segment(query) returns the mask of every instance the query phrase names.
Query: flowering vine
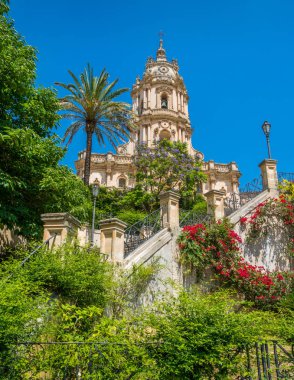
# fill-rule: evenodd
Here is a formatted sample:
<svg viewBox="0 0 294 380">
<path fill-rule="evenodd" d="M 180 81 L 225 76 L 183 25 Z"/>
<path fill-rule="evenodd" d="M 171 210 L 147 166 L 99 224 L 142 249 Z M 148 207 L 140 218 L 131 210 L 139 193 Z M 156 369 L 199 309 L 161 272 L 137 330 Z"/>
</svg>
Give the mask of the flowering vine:
<svg viewBox="0 0 294 380">
<path fill-rule="evenodd" d="M 237 233 L 231 229 L 230 224 L 226 221 L 207 226 L 200 224 L 184 227 L 178 239 L 181 259 L 183 263 L 192 265 L 199 270 L 209 267 L 213 268 L 214 272 L 223 284 L 235 287 L 237 290 L 245 295 L 246 299 L 253 301 L 257 304 L 273 304 L 288 292 L 290 284 L 291 274 L 283 272 L 269 272 L 264 267 L 252 265 L 241 256 L 239 244 L 241 243 L 241 239 Z"/>
<path fill-rule="evenodd" d="M 248 240 L 252 240 L 260 236 L 266 236 L 272 227 L 283 227 L 287 232 L 287 236 L 289 236 L 288 247 L 290 255 L 294 256 L 294 204 L 286 198 L 284 194 L 282 194 L 277 198 L 271 198 L 259 204 L 255 209 L 252 215 L 247 218 L 245 217 L 240 218 L 240 223 L 244 228 L 248 225 L 247 238 Z"/>
</svg>

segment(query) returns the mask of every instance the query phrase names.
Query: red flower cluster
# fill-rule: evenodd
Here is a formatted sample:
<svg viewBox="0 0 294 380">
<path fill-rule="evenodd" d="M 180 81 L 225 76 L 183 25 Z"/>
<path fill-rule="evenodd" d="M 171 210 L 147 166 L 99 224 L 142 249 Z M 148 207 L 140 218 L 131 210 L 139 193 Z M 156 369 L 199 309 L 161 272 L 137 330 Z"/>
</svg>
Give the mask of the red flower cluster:
<svg viewBox="0 0 294 380">
<path fill-rule="evenodd" d="M 193 226 L 185 226 L 183 229 L 184 232 L 188 232 L 191 239 L 193 240 L 202 239 L 200 235 L 201 235 L 201 232 L 206 230 L 206 227 L 202 224 L 197 224 Z"/>
<path fill-rule="evenodd" d="M 187 226 L 183 228 L 183 232 L 178 239 L 181 254 L 183 261 L 189 262 L 198 268 L 212 266 L 221 280 L 226 284 L 235 286 L 241 292 L 249 299 L 259 303 L 270 303 L 280 299 L 285 293 L 288 287 L 289 275 L 278 272 L 267 272 L 264 267 L 252 265 L 244 260 L 240 255 L 240 250 L 239 245 L 242 241 L 239 235 L 234 231 L 224 222 L 216 224 L 213 227 L 207 228 L 202 224 L 198 224 L 194 226 Z M 264 203 L 259 206 L 261 208 L 266 204 Z"/>
</svg>

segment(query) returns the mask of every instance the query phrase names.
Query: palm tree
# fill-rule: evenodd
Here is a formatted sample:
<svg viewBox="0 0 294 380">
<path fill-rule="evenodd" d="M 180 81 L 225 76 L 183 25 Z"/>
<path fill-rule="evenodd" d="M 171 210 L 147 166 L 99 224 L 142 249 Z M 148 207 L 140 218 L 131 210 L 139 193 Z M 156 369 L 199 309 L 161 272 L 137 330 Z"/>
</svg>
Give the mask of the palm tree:
<svg viewBox="0 0 294 380">
<path fill-rule="evenodd" d="M 109 74 L 103 69 L 99 77 L 94 77 L 92 66 L 88 65 L 78 79 L 70 70 L 68 71 L 74 82 L 69 84 L 55 83 L 71 93 L 61 99 L 61 104 L 62 110 L 67 111 L 61 117 L 73 120 L 72 124 L 67 129 L 64 136 L 64 140 L 68 139 L 67 144 L 71 143 L 72 139 L 80 129 L 84 129 L 86 133 L 86 150 L 84 172 L 84 184 L 89 185 L 91 157 L 93 135 L 96 135 L 99 144 L 104 145 L 106 138 L 114 148 L 119 143 L 127 141 L 132 128 L 131 119 L 131 112 L 129 104 L 113 100 L 129 89 L 124 88 L 114 90 L 114 87 L 118 81 L 117 79 L 110 83 L 108 82 Z"/>
</svg>

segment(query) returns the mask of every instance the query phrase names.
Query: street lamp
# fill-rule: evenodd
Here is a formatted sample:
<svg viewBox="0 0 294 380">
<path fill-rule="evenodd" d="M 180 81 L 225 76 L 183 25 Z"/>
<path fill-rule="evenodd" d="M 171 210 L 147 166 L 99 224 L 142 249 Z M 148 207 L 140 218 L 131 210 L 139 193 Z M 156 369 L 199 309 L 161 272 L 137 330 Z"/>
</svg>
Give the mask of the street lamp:
<svg viewBox="0 0 294 380">
<path fill-rule="evenodd" d="M 271 159 L 270 141 L 270 134 L 271 124 L 266 121 L 265 121 L 262 126 L 262 129 L 266 137 L 268 152 L 268 158 Z"/>
<path fill-rule="evenodd" d="M 93 184 L 92 190 L 93 200 L 93 210 L 92 221 L 91 238 L 91 247 L 93 247 L 94 243 L 95 222 L 95 212 L 96 202 L 99 191 L 99 182 L 97 178 L 96 178 Z"/>
</svg>

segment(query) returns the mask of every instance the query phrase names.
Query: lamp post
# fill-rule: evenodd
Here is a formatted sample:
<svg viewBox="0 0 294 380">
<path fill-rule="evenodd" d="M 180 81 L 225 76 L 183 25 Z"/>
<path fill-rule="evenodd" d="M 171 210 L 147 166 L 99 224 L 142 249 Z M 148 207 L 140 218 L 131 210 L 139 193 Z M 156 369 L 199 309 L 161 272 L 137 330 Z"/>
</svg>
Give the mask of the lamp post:
<svg viewBox="0 0 294 380">
<path fill-rule="evenodd" d="M 93 200 L 93 210 L 92 221 L 91 238 L 91 247 L 95 246 L 94 245 L 94 241 L 95 223 L 95 212 L 96 202 L 99 191 L 99 182 L 96 178 L 93 184 L 92 190 Z"/>
<path fill-rule="evenodd" d="M 266 137 L 268 152 L 268 158 L 271 159 L 270 141 L 270 134 L 271 124 L 266 121 L 265 121 L 262 126 L 262 129 Z"/>
</svg>

